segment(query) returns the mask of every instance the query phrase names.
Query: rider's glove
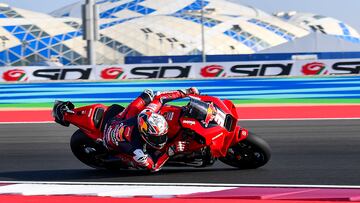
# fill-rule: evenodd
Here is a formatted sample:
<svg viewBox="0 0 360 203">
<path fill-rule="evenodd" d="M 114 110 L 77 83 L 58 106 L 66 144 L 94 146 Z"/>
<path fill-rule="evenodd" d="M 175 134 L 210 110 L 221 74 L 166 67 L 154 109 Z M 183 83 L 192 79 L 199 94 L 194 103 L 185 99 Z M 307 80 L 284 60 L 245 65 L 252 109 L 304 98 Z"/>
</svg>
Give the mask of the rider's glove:
<svg viewBox="0 0 360 203">
<path fill-rule="evenodd" d="M 199 95 L 200 94 L 199 90 L 195 87 L 192 87 L 187 89 L 181 90 L 185 95 L 195 94 L 193 95 Z"/>
<path fill-rule="evenodd" d="M 143 167 L 147 167 L 149 164 L 148 159 L 148 155 L 144 154 L 144 153 L 141 149 L 137 149 L 133 152 L 134 154 L 133 159 L 139 166 Z"/>
<path fill-rule="evenodd" d="M 189 148 L 189 142 L 185 141 L 180 141 L 176 142 L 173 146 L 172 144 L 168 149 L 168 155 L 171 156 L 172 156 L 178 153 L 186 152 Z"/>
<path fill-rule="evenodd" d="M 154 94 L 152 90 L 150 89 L 145 89 L 141 95 L 140 96 L 145 102 L 147 106 L 151 101 L 153 101 L 154 98 Z"/>
</svg>

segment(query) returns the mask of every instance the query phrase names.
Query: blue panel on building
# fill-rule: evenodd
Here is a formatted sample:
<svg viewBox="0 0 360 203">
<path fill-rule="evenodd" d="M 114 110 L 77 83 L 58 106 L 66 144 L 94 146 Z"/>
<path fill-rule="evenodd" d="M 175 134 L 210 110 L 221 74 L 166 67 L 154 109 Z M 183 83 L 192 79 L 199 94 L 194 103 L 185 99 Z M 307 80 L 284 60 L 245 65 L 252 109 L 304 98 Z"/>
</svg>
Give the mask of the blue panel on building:
<svg viewBox="0 0 360 203">
<path fill-rule="evenodd" d="M 60 40 L 54 37 L 54 38 L 51 39 L 51 43 L 49 44 L 53 45 L 56 44 L 60 42 Z"/>
<path fill-rule="evenodd" d="M 36 39 L 32 34 L 28 33 L 27 32 L 26 38 L 25 36 L 26 41 L 30 41 L 31 40 Z"/>
<path fill-rule="evenodd" d="M 31 49 L 27 48 L 26 47 L 24 54 L 26 56 L 27 56 L 33 53 L 33 51 Z"/>
<path fill-rule="evenodd" d="M 20 45 L 10 48 L 11 51 L 19 55 L 22 55 L 22 49 L 21 45 Z"/>
<path fill-rule="evenodd" d="M 339 23 L 339 25 L 342 30 L 344 35 L 350 35 L 350 31 L 344 23 Z"/>
<path fill-rule="evenodd" d="M 25 31 L 22 27 L 18 26 L 16 26 L 14 30 L 11 32 L 16 33 L 18 33 L 25 32 Z"/>
<path fill-rule="evenodd" d="M 82 31 L 78 31 L 74 33 L 74 37 L 82 36 L 83 34 L 83 32 Z"/>
<path fill-rule="evenodd" d="M 38 53 L 46 58 L 49 58 L 49 50 L 47 49 L 45 49 L 41 51 Z"/>
<path fill-rule="evenodd" d="M 39 50 L 43 49 L 47 47 L 48 46 L 42 43 L 43 42 L 38 41 L 37 50 Z"/>
<path fill-rule="evenodd" d="M 62 40 L 63 41 L 64 41 L 74 38 L 72 36 L 68 35 L 64 35 L 64 36 Z"/>
<path fill-rule="evenodd" d="M 3 28 L 7 30 L 9 32 L 13 32 L 15 30 L 16 26 L 3 26 Z"/>
<path fill-rule="evenodd" d="M 181 13 L 185 11 L 192 10 L 201 10 L 202 8 L 202 4 L 205 8 L 209 3 L 209 1 L 201 0 L 197 0 L 195 1 L 191 4 L 177 11 L 176 13 Z"/>
<path fill-rule="evenodd" d="M 73 31 L 66 34 L 70 36 L 72 37 L 76 36 L 76 32 L 78 31 Z"/>
<path fill-rule="evenodd" d="M 58 56 L 60 54 L 55 51 L 51 49 L 50 50 L 50 56 Z"/>
<path fill-rule="evenodd" d="M 25 39 L 25 33 L 17 33 L 19 34 L 15 34 L 13 35 L 21 41 L 24 41 Z"/>
<path fill-rule="evenodd" d="M 10 51 L 8 53 L 9 60 L 12 62 L 16 61 L 20 59 L 19 56 L 18 56 L 14 54 Z"/>
<path fill-rule="evenodd" d="M 50 39 L 52 38 L 48 37 L 45 37 L 40 39 L 44 44 L 49 45 L 50 43 Z"/>
<path fill-rule="evenodd" d="M 100 14 L 100 18 L 108 18 L 112 16 L 112 14 L 116 13 L 126 8 L 127 6 L 127 4 L 123 4 L 123 5 L 118 6 L 105 11 Z"/>
<path fill-rule="evenodd" d="M 30 42 L 29 42 L 27 46 L 31 47 L 34 51 L 35 50 L 38 49 L 36 47 L 37 41 L 35 40 Z"/>
<path fill-rule="evenodd" d="M 62 64 L 66 65 L 70 64 L 70 61 L 64 58 L 61 58 L 61 60 Z"/>
<path fill-rule="evenodd" d="M 156 11 L 155 9 L 150 8 L 142 6 L 138 4 L 136 4 L 133 6 L 128 7 L 129 10 L 134 11 L 141 14 L 146 15 L 150 14 Z"/>
</svg>

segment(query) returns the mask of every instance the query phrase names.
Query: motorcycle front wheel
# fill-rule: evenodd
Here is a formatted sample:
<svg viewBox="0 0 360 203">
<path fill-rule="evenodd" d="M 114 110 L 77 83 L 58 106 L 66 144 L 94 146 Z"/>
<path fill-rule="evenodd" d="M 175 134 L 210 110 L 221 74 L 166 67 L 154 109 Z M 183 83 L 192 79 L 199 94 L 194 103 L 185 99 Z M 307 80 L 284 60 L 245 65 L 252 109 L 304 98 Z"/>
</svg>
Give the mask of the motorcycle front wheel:
<svg viewBox="0 0 360 203">
<path fill-rule="evenodd" d="M 242 169 L 254 169 L 262 166 L 266 164 L 270 160 L 271 156 L 271 149 L 269 145 L 265 140 L 258 136 L 250 132 L 249 133 L 248 138 L 244 140 L 229 148 L 226 156 L 218 159 L 228 165 Z"/>
</svg>

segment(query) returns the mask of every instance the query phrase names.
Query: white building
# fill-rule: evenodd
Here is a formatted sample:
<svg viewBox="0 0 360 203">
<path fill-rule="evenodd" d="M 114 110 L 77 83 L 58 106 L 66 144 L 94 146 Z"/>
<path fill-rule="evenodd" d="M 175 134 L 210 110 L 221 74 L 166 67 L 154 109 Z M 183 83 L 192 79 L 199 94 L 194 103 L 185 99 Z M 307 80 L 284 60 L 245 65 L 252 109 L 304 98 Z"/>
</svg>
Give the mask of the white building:
<svg viewBox="0 0 360 203">
<path fill-rule="evenodd" d="M 98 64 L 124 63 L 124 57 L 133 56 L 188 55 L 197 55 L 202 53 L 201 10 L 204 6 L 204 16 L 203 20 L 205 41 L 205 51 L 206 55 L 227 54 L 249 54 L 258 52 L 305 37 L 314 32 L 320 32 L 328 35 L 332 35 L 355 44 L 360 44 L 360 34 L 348 25 L 335 19 L 318 15 L 292 12 L 282 12 L 272 15 L 258 9 L 222 0 L 98 0 L 100 20 L 100 39 L 96 44 L 97 60 Z M 65 65 L 86 63 L 86 43 L 82 38 L 81 17 L 81 2 L 57 10 L 49 14 L 39 13 L 0 4 L 0 65 L 26 65 L 36 62 L 45 61 L 57 57 L 61 63 Z"/>
</svg>

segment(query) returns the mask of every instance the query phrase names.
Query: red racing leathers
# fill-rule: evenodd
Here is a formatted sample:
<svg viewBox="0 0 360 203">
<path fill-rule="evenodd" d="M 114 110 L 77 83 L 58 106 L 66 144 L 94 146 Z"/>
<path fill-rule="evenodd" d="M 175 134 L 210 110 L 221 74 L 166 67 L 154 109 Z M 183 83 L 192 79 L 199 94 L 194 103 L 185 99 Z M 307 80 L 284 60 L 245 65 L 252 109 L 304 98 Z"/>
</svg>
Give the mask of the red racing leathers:
<svg viewBox="0 0 360 203">
<path fill-rule="evenodd" d="M 132 157 L 134 163 L 136 163 L 136 167 L 146 168 L 151 171 L 156 171 L 160 170 L 164 163 L 169 159 L 169 155 L 185 150 L 186 147 L 184 142 L 180 140 L 180 136 L 172 141 L 172 145 L 167 143 L 166 149 L 158 150 L 151 149 L 142 138 L 141 134 L 138 127 L 137 116 L 141 111 L 146 111 L 158 112 L 162 106 L 164 104 L 169 101 L 186 97 L 190 94 L 198 94 L 198 90 L 195 88 L 188 88 L 190 89 L 183 90 L 160 92 L 153 96 L 152 91 L 148 90 L 144 91 L 141 95 L 128 105 L 129 106 L 116 116 L 108 121 L 105 127 L 104 132 L 103 139 L 107 147 L 111 150 L 117 151 L 121 154 L 124 154 Z"/>
</svg>

